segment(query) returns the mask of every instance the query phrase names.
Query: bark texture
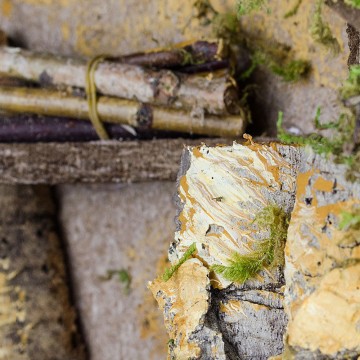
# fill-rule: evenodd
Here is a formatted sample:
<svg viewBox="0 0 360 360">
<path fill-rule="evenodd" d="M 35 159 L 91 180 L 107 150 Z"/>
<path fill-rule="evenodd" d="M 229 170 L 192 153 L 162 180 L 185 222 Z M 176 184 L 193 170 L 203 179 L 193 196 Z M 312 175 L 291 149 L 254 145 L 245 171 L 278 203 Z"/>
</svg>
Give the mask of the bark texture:
<svg viewBox="0 0 360 360">
<path fill-rule="evenodd" d="M 360 317 L 360 293 L 359 242 L 339 227 L 343 210 L 354 211 L 360 207 L 360 184 L 347 182 L 344 177 L 345 168 L 314 154 L 310 149 L 273 143 L 268 145 L 255 144 L 251 141 L 246 144 L 212 148 L 203 145 L 185 150 L 179 177 L 177 230 L 169 251 L 169 260 L 175 265 L 192 243 L 196 244 L 196 263 L 187 260 L 166 283 L 161 276 L 148 285 L 163 311 L 169 333 L 173 339 L 169 348 L 169 359 L 193 358 L 198 359 L 247 359 L 260 360 L 282 355 L 285 359 L 332 359 L 357 358 L 360 354 L 360 334 L 358 328 Z M 284 257 L 285 269 L 280 265 L 261 270 L 257 276 L 242 283 L 235 282 L 213 269 L 214 265 L 230 266 L 234 254 L 248 254 L 257 242 L 268 238 L 270 230 L 254 227 L 253 221 L 261 209 L 275 205 L 292 215 Z M 185 307 L 181 294 L 188 294 L 187 303 L 191 304 L 196 296 L 206 290 L 209 306 L 204 305 L 200 312 L 194 313 L 191 306 Z M 186 272 L 200 273 L 199 266 L 208 282 L 186 281 Z"/>
<path fill-rule="evenodd" d="M 15 184 L 34 184 L 85 183 L 130 182 L 165 180 L 175 180 L 182 151 L 184 145 L 195 145 L 205 141 L 209 144 L 226 143 L 230 140 L 218 138 L 219 139 L 200 139 L 196 140 L 180 139 L 166 139 L 147 141 L 115 141 L 79 143 L 47 143 L 25 144 L 0 144 L 0 183 Z"/>
<path fill-rule="evenodd" d="M 63 254 L 54 219 L 55 214 L 50 192 L 48 187 L 5 186 L 1 185 L 0 192 L 2 203 L 0 218 L 1 236 L 0 245 L 0 360 L 62 360 L 66 359 L 79 360 L 85 360 L 84 346 L 78 331 L 75 312 L 70 302 Z"/>
<path fill-rule="evenodd" d="M 97 68 L 94 78 L 97 90 L 103 94 L 131 100 L 135 99 L 141 102 L 150 103 L 181 108 L 200 108 L 209 113 L 218 114 L 226 112 L 227 108 L 236 113 L 239 109 L 236 105 L 237 99 L 237 91 L 233 91 L 235 87 L 226 73 L 221 76 L 214 75 L 211 79 L 206 77 L 182 75 L 167 70 L 159 71 L 153 71 L 133 65 L 104 61 Z M 0 73 L 33 81 L 46 85 L 58 85 L 85 88 L 86 80 L 86 62 L 78 59 L 64 58 L 43 54 L 37 54 L 17 48 L 1 47 L 0 52 Z"/>
</svg>

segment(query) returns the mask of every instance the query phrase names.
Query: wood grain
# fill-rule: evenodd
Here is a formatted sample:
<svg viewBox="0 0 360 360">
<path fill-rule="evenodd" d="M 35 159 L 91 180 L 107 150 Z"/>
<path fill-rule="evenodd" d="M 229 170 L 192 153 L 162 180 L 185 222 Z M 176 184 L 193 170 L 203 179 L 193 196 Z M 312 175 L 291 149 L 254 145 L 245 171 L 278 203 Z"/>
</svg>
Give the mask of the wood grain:
<svg viewBox="0 0 360 360">
<path fill-rule="evenodd" d="M 0 183 L 11 184 L 19 183 L 26 184 L 92 183 L 121 182 L 127 183 L 132 182 L 163 180 L 175 180 L 178 171 L 181 156 L 184 145 L 197 145 L 203 142 L 209 145 L 214 145 L 218 143 L 232 143 L 229 139 L 215 138 L 217 139 L 200 139 L 196 140 L 176 139 L 166 139 L 146 141 L 126 141 L 122 142 L 116 141 L 77 143 L 0 144 Z"/>
</svg>

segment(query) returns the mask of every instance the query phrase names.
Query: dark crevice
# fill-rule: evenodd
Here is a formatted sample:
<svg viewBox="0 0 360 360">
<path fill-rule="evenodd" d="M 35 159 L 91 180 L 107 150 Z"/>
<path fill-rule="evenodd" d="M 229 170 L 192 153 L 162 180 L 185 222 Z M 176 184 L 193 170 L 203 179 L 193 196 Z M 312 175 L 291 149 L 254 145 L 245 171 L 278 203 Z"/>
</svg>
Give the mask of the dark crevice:
<svg viewBox="0 0 360 360">
<path fill-rule="evenodd" d="M 73 270 L 70 257 L 67 243 L 68 243 L 59 219 L 61 207 L 60 201 L 56 187 L 52 186 L 51 188 L 51 194 L 52 198 L 55 208 L 55 215 L 53 221 L 55 230 L 58 236 L 61 249 L 64 255 L 63 258 L 65 268 L 65 272 L 66 280 L 68 285 L 69 303 L 74 307 L 76 314 L 75 319 L 75 323 L 77 331 L 72 333 L 72 344 L 74 349 L 79 346 L 80 343 L 85 344 L 85 359 L 89 360 L 91 359 L 91 355 L 89 351 L 88 341 L 89 341 L 86 337 L 85 327 L 80 317 L 75 294 L 75 287 L 72 274 L 73 274 Z"/>
</svg>

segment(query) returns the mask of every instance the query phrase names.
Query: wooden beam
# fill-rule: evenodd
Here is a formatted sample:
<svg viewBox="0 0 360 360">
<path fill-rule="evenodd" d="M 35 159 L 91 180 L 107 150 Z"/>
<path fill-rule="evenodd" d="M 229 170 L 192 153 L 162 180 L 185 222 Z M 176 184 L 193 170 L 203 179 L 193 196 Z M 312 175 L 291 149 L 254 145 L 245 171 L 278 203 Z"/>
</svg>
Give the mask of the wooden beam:
<svg viewBox="0 0 360 360">
<path fill-rule="evenodd" d="M 220 143 L 230 144 L 232 141 L 228 139 L 218 138 L 214 139 L 199 139 L 195 140 L 183 139 L 166 139 L 146 141 L 110 141 L 102 142 L 98 141 L 85 143 L 68 143 L 0 144 L 0 183 L 9 184 L 39 184 L 80 183 L 133 182 L 161 180 L 174 181 L 176 177 L 180 160 L 184 145 L 197 145 L 205 142 L 209 145 L 214 145 Z"/>
</svg>

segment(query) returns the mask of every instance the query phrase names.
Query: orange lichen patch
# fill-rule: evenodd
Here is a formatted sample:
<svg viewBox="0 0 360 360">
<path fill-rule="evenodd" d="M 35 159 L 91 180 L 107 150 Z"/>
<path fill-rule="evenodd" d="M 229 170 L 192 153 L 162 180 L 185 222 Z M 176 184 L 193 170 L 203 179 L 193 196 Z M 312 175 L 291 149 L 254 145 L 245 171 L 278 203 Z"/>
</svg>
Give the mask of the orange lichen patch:
<svg viewBox="0 0 360 360">
<path fill-rule="evenodd" d="M 164 313 L 165 325 L 170 338 L 176 343 L 174 358 L 183 358 L 185 359 L 199 356 L 200 352 L 200 348 L 195 344 L 188 341 L 190 336 L 199 325 L 203 324 L 205 315 L 207 313 L 209 305 L 208 301 L 209 297 L 208 289 L 209 285 L 208 271 L 198 259 L 192 259 L 185 262 L 173 276 L 166 282 L 163 281 L 159 278 L 148 284 L 149 288 L 156 299 L 160 308 Z"/>
<path fill-rule="evenodd" d="M 200 150 L 202 148 L 200 147 L 194 147 L 192 152 L 193 156 L 195 156 L 197 158 L 203 157 L 203 155 Z"/>
<path fill-rule="evenodd" d="M 285 275 L 287 287 L 285 294 L 285 309 L 289 317 L 288 338 L 288 344 L 292 347 L 299 347 L 313 351 L 320 351 L 325 354 L 332 355 L 345 349 L 355 349 L 354 344 L 351 339 L 357 339 L 357 347 L 360 342 L 354 335 L 356 331 L 360 315 L 359 288 L 354 293 L 354 289 L 360 285 L 360 274 L 359 267 L 351 267 L 350 264 L 359 262 L 360 256 L 360 250 L 358 246 L 344 246 L 343 242 L 346 234 L 339 226 L 342 212 L 349 211 L 360 204 L 355 184 L 348 183 L 339 175 L 330 176 L 327 172 L 313 169 L 298 175 L 296 203 L 291 218 L 285 252 Z M 339 199 L 338 191 L 343 192 Z"/>
<path fill-rule="evenodd" d="M 360 321 L 360 263 L 356 265 L 330 271 L 321 281 L 317 290 L 304 301 L 293 320 L 290 324 L 288 330 L 288 343 L 294 347 L 298 346 L 302 348 L 314 351 L 320 350 L 323 354 L 330 355 L 334 355 L 345 349 L 356 352 L 360 351 L 360 333 L 358 328 Z"/>
<path fill-rule="evenodd" d="M 174 235 L 177 242 L 177 254 L 169 255 L 172 263 L 176 262 L 183 252 L 195 241 L 198 249 L 197 257 L 210 267 L 217 264 L 227 265 L 234 252 L 244 254 L 250 251 L 254 242 L 260 237 L 265 235 L 266 230 L 260 231 L 252 225 L 255 214 L 270 204 L 280 200 L 276 194 L 281 191 L 289 193 L 295 189 L 295 177 L 290 174 L 288 162 L 273 147 L 252 143 L 244 146 L 236 143 L 232 146 L 218 147 L 208 147 L 204 146 L 188 149 L 190 156 L 190 167 L 186 173 L 180 180 L 179 196 L 183 206 L 179 219 L 181 223 L 181 229 Z M 227 286 L 231 283 L 219 275 L 213 278 L 214 287 L 222 288 Z"/>
<path fill-rule="evenodd" d="M 334 182 L 332 181 L 327 180 L 322 177 L 318 177 L 315 182 L 313 186 L 314 189 L 316 190 L 328 192 L 332 191 L 334 187 Z"/>
</svg>

